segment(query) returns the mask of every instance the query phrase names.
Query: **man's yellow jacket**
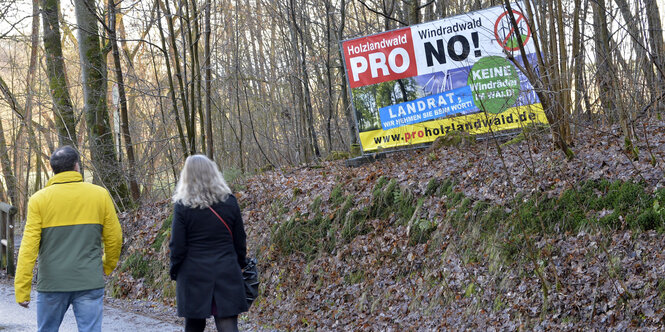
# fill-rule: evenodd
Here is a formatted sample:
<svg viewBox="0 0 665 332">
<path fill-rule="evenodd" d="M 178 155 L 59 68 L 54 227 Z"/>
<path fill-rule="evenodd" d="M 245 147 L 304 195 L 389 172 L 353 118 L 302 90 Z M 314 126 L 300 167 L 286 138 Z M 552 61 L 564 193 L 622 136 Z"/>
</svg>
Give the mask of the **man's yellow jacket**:
<svg viewBox="0 0 665 332">
<path fill-rule="evenodd" d="M 64 292 L 90 290 L 104 287 L 104 274 L 110 274 L 117 264 L 122 246 L 122 232 L 111 196 L 105 188 L 84 182 L 80 173 L 74 171 L 60 172 L 52 177 L 44 188 L 33 195 L 29 200 L 26 223 L 20 247 L 15 282 L 15 295 L 17 303 L 29 301 L 35 262 L 39 256 L 37 284 L 36 290 L 44 292 Z"/>
</svg>

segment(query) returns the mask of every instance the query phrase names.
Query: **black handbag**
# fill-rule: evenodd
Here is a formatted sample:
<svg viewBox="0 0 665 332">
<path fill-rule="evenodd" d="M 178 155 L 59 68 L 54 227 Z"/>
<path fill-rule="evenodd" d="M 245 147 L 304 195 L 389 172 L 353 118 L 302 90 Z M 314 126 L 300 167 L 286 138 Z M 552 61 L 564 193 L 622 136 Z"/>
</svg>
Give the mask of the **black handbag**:
<svg viewBox="0 0 665 332">
<path fill-rule="evenodd" d="M 242 273 L 244 284 L 246 299 L 249 308 L 258 296 L 259 290 L 259 276 L 257 266 L 257 262 L 256 258 L 250 258 L 246 260 L 246 264 L 243 269 Z M 209 208 L 225 226 L 231 235 L 233 240 L 233 234 L 229 227 L 220 215 L 210 207 Z"/>
<path fill-rule="evenodd" d="M 247 263 L 242 273 L 244 282 L 246 298 L 247 303 L 249 308 L 254 301 L 258 297 L 259 291 L 259 277 L 257 267 L 257 262 L 256 258 L 247 259 Z"/>
</svg>

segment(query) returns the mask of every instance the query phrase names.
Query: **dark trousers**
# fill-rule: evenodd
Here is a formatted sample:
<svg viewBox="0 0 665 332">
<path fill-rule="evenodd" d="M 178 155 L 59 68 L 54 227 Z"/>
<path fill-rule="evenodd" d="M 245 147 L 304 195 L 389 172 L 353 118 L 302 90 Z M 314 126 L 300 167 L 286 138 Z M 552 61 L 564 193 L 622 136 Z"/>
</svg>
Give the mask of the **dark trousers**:
<svg viewBox="0 0 665 332">
<path fill-rule="evenodd" d="M 237 321 L 238 316 L 234 316 L 230 317 L 214 317 L 216 327 L 218 332 L 238 332 L 238 328 Z M 185 332 L 204 332 L 206 324 L 206 319 L 185 318 Z"/>
</svg>

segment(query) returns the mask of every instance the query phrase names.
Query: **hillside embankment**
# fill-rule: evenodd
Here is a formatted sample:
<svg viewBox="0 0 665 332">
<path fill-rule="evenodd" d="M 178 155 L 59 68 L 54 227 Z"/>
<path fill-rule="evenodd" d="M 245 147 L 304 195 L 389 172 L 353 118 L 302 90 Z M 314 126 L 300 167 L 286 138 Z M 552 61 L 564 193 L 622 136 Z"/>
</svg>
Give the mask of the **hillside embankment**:
<svg viewBox="0 0 665 332">
<path fill-rule="evenodd" d="M 236 183 L 233 188 L 242 206 L 250 255 L 258 257 L 262 275 L 262 296 L 244 318 L 264 328 L 286 330 L 509 330 L 650 329 L 663 327 L 665 299 L 665 258 L 662 252 L 665 242 L 665 193 L 663 177 L 665 162 L 665 122 L 657 118 L 635 124 L 635 145 L 627 147 L 616 126 L 600 131 L 577 126 L 573 160 L 552 148 L 547 130 L 533 128 L 509 141 L 484 140 L 480 142 L 463 135 L 451 136 L 426 150 L 390 154 L 384 159 L 355 168 L 346 168 L 343 161 L 324 162 L 318 165 L 268 171 Z M 161 201 L 122 216 L 127 241 L 121 264 L 110 280 L 113 295 L 125 298 L 146 298 L 173 304 L 174 285 L 167 277 L 170 203 Z"/>
</svg>

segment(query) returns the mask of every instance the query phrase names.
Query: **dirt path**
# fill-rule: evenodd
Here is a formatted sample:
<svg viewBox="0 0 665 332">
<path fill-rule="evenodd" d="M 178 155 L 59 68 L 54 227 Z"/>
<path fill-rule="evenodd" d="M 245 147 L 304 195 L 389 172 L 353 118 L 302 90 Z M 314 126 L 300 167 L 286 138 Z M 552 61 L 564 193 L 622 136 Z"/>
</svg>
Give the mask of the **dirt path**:
<svg viewBox="0 0 665 332">
<path fill-rule="evenodd" d="M 182 331 L 182 326 L 160 320 L 147 316 L 126 311 L 107 304 L 104 308 L 104 315 L 102 329 L 104 331 Z M 33 301 L 28 309 L 23 308 L 15 303 L 13 288 L 5 278 L 0 284 L 0 331 L 34 331 L 37 329 L 36 320 L 36 306 Z M 66 314 L 62 323 L 60 332 L 72 331 L 77 331 L 75 319 L 71 307 Z M 34 301 L 36 295 L 33 290 L 32 297 Z"/>
<path fill-rule="evenodd" d="M 177 317 L 176 309 L 158 302 L 143 300 L 124 300 L 105 297 L 104 302 L 104 313 L 102 331 L 107 332 L 127 332 L 159 331 L 163 332 L 180 331 L 184 330 L 184 319 Z M 10 331 L 15 332 L 31 332 L 37 330 L 36 319 L 36 305 L 33 301 L 28 309 L 20 307 L 15 301 L 13 285 L 13 279 L 8 279 L 0 269 L 0 332 Z M 278 332 L 278 330 L 260 326 L 247 320 L 246 315 L 241 315 L 239 322 L 239 331 Z M 61 325 L 60 332 L 77 331 L 75 319 L 71 307 L 66 314 Z M 213 319 L 209 317 L 206 327 L 206 332 L 215 331 Z M 30 298 L 37 299 L 34 289 Z"/>
</svg>

